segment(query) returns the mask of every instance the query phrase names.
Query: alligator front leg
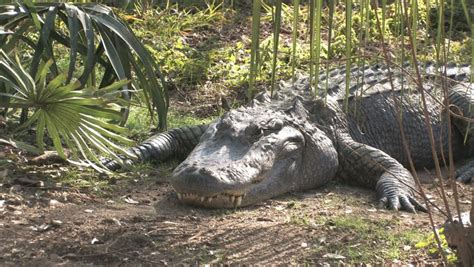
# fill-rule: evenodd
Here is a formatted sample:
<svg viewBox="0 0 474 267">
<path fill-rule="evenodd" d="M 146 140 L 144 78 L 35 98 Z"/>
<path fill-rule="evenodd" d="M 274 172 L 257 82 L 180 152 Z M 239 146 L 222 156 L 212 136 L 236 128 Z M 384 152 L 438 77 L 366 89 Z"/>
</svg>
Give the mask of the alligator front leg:
<svg viewBox="0 0 474 267">
<path fill-rule="evenodd" d="M 426 211 L 426 208 L 417 201 L 414 196 L 415 183 L 411 173 L 396 160 L 381 150 L 355 141 L 347 134 L 339 134 L 337 138 L 340 161 L 340 176 L 347 181 L 356 183 L 376 190 L 379 203 L 381 206 L 396 210 L 403 210 L 411 212 L 417 212 L 415 210 Z"/>
<path fill-rule="evenodd" d="M 202 135 L 208 127 L 208 125 L 202 125 L 198 126 L 187 126 L 179 128 L 175 128 L 163 133 L 156 134 L 139 145 L 128 150 L 132 154 L 137 158 L 133 160 L 122 157 L 126 164 L 132 165 L 135 162 L 142 162 L 150 160 L 159 161 L 165 161 L 174 157 L 187 156 L 194 148 L 198 143 Z M 117 170 L 122 166 L 116 160 L 108 159 L 101 163 L 110 170 Z"/>
</svg>

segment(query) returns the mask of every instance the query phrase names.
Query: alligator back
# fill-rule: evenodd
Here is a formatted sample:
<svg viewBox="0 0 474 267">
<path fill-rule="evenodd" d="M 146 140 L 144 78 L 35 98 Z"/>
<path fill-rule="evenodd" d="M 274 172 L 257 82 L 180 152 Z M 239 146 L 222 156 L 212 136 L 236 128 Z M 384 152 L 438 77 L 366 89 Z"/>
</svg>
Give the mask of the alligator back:
<svg viewBox="0 0 474 267">
<path fill-rule="evenodd" d="M 352 69 L 348 95 L 346 99 L 346 88 L 345 69 L 339 69 L 331 70 L 328 75 L 321 73 L 317 92 L 319 97 L 323 98 L 327 97 L 338 104 L 339 108 L 343 113 L 348 125 L 348 131 L 354 140 L 382 150 L 407 167 L 408 159 L 404 150 L 398 119 L 400 113 L 404 131 L 416 167 L 431 167 L 433 164 L 431 148 L 426 121 L 423 110 L 423 102 L 411 74 L 405 71 L 410 66 L 404 65 L 405 70 L 398 68 L 389 69 L 384 65 L 373 65 Z M 460 157 L 465 155 L 467 148 L 463 144 L 463 138 L 461 132 L 457 128 L 450 126 L 443 112 L 443 95 L 440 76 L 446 73 L 448 89 L 459 83 L 465 83 L 469 82 L 470 69 L 469 65 L 448 65 L 445 70 L 437 68 L 430 62 L 418 68 L 423 77 L 423 85 L 428 116 L 427 120 L 432 126 L 439 157 L 447 157 L 447 151 L 450 141 L 448 137 L 448 131 L 451 127 L 453 135 L 451 142 L 455 156 Z M 308 78 L 298 80 L 295 86 L 301 95 L 308 96 L 309 86 Z"/>
</svg>

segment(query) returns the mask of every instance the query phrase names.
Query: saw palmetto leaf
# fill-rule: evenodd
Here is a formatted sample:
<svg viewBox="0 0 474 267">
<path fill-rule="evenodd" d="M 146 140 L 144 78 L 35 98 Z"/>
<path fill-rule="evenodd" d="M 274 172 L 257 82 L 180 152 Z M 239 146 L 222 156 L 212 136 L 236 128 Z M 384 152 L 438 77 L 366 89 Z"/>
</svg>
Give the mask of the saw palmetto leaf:
<svg viewBox="0 0 474 267">
<path fill-rule="evenodd" d="M 32 77 L 46 77 L 38 73 L 45 61 L 52 61 L 51 65 L 46 71 L 51 73 L 55 77 L 62 73 L 66 74 L 66 85 L 77 79 L 80 83 L 80 89 L 93 84 L 98 80 L 101 87 L 105 87 L 119 80 L 134 80 L 133 84 L 138 86 L 148 96 L 150 112 L 158 111 L 158 126 L 162 129 L 166 128 L 166 116 L 168 108 L 168 103 L 165 80 L 153 58 L 132 32 L 129 27 L 106 6 L 94 3 L 80 4 L 54 3 L 33 3 L 29 1 L 19 3 L 0 5 L 0 48 L 10 55 L 15 49 L 17 54 L 23 54 L 18 49 L 29 49 L 33 57 L 25 59 L 22 63 L 29 66 L 28 71 Z M 129 82 L 118 88 L 113 87 L 120 93 L 111 95 L 122 98 L 129 102 L 132 91 L 129 87 Z M 69 50 L 67 58 L 69 64 L 58 64 L 59 57 L 54 53 L 63 47 Z M 124 108 L 120 120 L 126 120 L 128 111 Z M 37 88 L 42 91 L 44 83 L 39 83 Z M 143 74 L 132 78 L 132 74 L 138 72 Z M 98 65 L 106 71 L 97 72 Z M 99 73 L 103 77 L 95 77 Z"/>
<path fill-rule="evenodd" d="M 81 84 L 77 82 L 67 84 L 67 74 L 61 74 L 47 82 L 46 76 L 49 75 L 48 70 L 53 64 L 52 60 L 40 65 L 35 80 L 22 68 L 18 61 L 11 60 L 6 53 L 0 50 L 0 82 L 4 82 L 9 89 L 9 93 L 2 94 L 10 100 L 7 106 L 15 104 L 19 107 L 28 107 L 31 111 L 31 115 L 28 120 L 19 127 L 17 131 L 21 131 L 35 125 L 37 146 L 41 152 L 44 148 L 44 136 L 48 136 L 60 156 L 65 158 L 65 147 L 72 151 L 74 161 L 83 164 L 87 164 L 100 171 L 106 171 L 100 165 L 97 154 L 105 154 L 120 161 L 116 153 L 121 154 L 129 154 L 121 145 L 132 145 L 133 142 L 117 133 L 126 131 L 122 127 L 110 123 L 105 119 L 116 119 L 121 117 L 118 106 L 91 95 L 88 89 L 79 89 Z M 106 92 L 125 85 L 127 81 L 120 81 L 103 88 Z M 38 90 L 39 86 L 43 89 Z"/>
</svg>

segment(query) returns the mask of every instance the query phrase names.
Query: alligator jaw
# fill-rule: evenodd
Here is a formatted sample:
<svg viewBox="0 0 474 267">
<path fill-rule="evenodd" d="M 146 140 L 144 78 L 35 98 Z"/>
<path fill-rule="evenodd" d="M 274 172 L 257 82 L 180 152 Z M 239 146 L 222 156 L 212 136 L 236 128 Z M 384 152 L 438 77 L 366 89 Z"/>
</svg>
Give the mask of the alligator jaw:
<svg viewBox="0 0 474 267">
<path fill-rule="evenodd" d="M 178 199 L 182 202 L 188 204 L 194 204 L 199 206 L 212 207 L 231 207 L 236 208 L 241 206 L 242 202 L 246 195 L 246 193 L 223 193 L 211 196 L 202 196 L 197 194 L 176 192 Z"/>
</svg>

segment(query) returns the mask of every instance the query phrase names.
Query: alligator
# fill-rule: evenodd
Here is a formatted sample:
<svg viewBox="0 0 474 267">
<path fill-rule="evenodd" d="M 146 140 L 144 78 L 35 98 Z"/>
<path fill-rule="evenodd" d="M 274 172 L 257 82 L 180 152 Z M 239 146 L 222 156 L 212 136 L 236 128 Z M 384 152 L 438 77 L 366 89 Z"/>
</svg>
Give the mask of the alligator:
<svg viewBox="0 0 474 267">
<path fill-rule="evenodd" d="M 474 156 L 474 128 L 471 120 L 474 116 L 474 87 L 470 82 L 470 65 L 451 65 L 441 68 L 429 63 L 417 67 L 424 77 L 422 84 L 418 83 L 404 70 L 410 66 L 398 67 L 378 64 L 351 68 L 350 82 L 346 88 L 346 68 L 320 72 L 317 90 L 310 86 L 309 78 L 303 76 L 291 82 L 281 82 L 271 98 L 268 92 L 259 93 L 248 105 L 229 111 L 211 124 L 178 128 L 156 135 L 129 151 L 140 160 L 151 159 L 161 161 L 177 156 L 185 158 L 173 172 L 170 182 L 181 202 L 188 204 L 213 208 L 229 208 L 250 205 L 288 192 L 312 189 L 322 186 L 336 178 L 344 182 L 375 189 L 379 204 L 390 209 L 413 212 L 426 210 L 415 197 L 416 192 L 414 178 L 409 170 L 410 160 L 418 168 L 429 168 L 435 166 L 426 121 L 431 125 L 438 161 L 446 160 L 449 144 L 455 159 L 468 159 Z M 464 167 L 458 168 L 457 179 L 469 183 L 474 175 L 474 160 L 470 160 Z M 447 82 L 451 124 L 447 118 L 445 106 L 439 99 L 443 99 L 442 81 Z M 424 116 L 422 94 L 417 90 L 417 86 L 423 86 L 428 116 Z M 116 161 L 108 161 L 104 165 L 113 170 L 120 166 Z M 440 73 L 444 74 L 447 79 L 440 79 Z M 411 158 L 407 156 L 406 148 L 410 151 Z"/>
</svg>

